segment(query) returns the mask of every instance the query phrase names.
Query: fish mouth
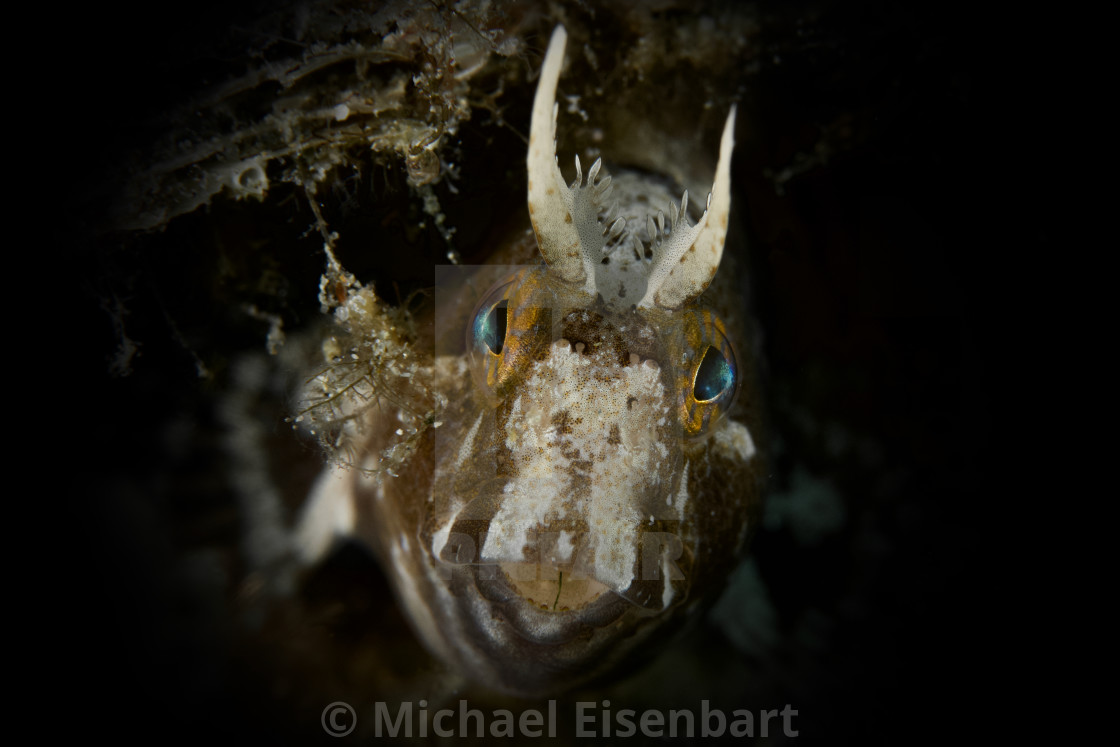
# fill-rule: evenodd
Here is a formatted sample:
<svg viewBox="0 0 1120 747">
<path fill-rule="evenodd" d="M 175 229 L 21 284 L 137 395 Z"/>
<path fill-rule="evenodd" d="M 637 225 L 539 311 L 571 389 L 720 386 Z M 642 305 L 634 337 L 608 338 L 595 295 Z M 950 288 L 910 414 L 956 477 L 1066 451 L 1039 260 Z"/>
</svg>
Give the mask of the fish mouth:
<svg viewBox="0 0 1120 747">
<path fill-rule="evenodd" d="M 453 566 L 448 588 L 456 616 L 456 624 L 469 642 L 459 650 L 464 674 L 477 677 L 482 673 L 490 687 L 524 697 L 567 691 L 643 661 L 646 646 L 671 634 L 684 618 L 676 613 L 685 606 L 666 609 L 643 607 L 595 579 L 580 579 L 573 569 L 550 565 L 499 562 Z"/>
<path fill-rule="evenodd" d="M 453 518 L 430 537 L 431 558 L 454 622 L 449 622 L 463 635 L 458 654 L 464 674 L 483 678 L 496 689 L 523 695 L 554 692 L 592 681 L 605 673 L 640 661 L 644 645 L 671 633 L 679 625 L 694 575 L 694 553 L 681 539 L 681 525 L 655 519 L 632 525 L 613 543 L 604 541 L 584 513 L 574 512 L 540 521 L 528 517 L 515 526 L 497 516 L 502 494 L 481 483 Z M 608 552 L 616 549 L 627 565 L 618 562 Z"/>
<path fill-rule="evenodd" d="M 633 605 L 601 583 L 593 579 L 573 579 L 567 582 L 560 581 L 562 569 L 523 563 L 498 563 L 472 567 L 476 590 L 489 603 L 493 613 L 508 624 L 521 637 L 534 643 L 557 645 L 590 638 L 593 630 L 614 624 L 631 611 Z"/>
<path fill-rule="evenodd" d="M 519 637 L 535 643 L 554 645 L 592 637 L 594 629 L 625 625 L 624 619 L 634 622 L 657 616 L 682 602 L 687 595 L 687 582 L 683 577 L 667 582 L 659 572 L 651 577 L 636 576 L 627 588 L 618 591 L 594 576 L 594 568 L 576 562 L 564 563 L 529 561 L 525 562 L 480 558 L 463 549 L 483 546 L 484 522 L 472 528 L 464 522 L 456 522 L 454 532 L 439 553 L 440 562 L 466 571 L 469 584 L 486 603 L 493 618 L 505 621 Z M 673 593 L 667 596 L 666 589 L 672 589 Z"/>
<path fill-rule="evenodd" d="M 438 561 L 460 572 L 455 574 L 464 580 L 488 606 L 494 618 L 506 621 L 520 637 L 537 643 L 556 644 L 587 636 L 587 628 L 602 628 L 615 622 L 633 606 L 626 598 L 572 565 L 529 562 L 487 561 L 476 556 L 473 549 L 485 540 L 473 540 L 479 527 L 465 527 L 463 522 L 457 522 L 445 545 L 438 553 Z M 460 594 L 464 591 L 463 584 L 458 583 Z"/>
<path fill-rule="evenodd" d="M 574 566 L 544 566 L 525 563 L 501 563 L 497 566 L 511 587 L 528 603 L 546 612 L 562 612 L 579 610 L 596 601 L 603 594 L 611 591 L 604 583 L 581 574 Z"/>
</svg>

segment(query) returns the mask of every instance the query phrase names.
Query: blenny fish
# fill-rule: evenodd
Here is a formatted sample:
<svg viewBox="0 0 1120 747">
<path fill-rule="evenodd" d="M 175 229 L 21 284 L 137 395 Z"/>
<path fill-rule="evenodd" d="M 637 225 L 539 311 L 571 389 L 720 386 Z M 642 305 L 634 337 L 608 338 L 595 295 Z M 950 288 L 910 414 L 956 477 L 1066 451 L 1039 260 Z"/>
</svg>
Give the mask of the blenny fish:
<svg viewBox="0 0 1120 747">
<path fill-rule="evenodd" d="M 337 442 L 357 469 L 333 466 L 320 477 L 296 535 L 306 562 L 315 561 L 339 533 L 358 537 L 376 552 L 416 633 L 439 659 L 480 685 L 519 695 L 541 695 L 575 687 L 651 657 L 657 644 L 715 596 L 742 553 L 761 507 L 760 405 L 742 283 L 728 261 L 720 273 L 731 203 L 730 181 L 735 109 L 726 117 L 711 193 L 701 212 L 685 191 L 677 203 L 668 178 L 619 166 L 609 176 L 599 159 L 584 173 L 577 156 L 574 180 L 566 184 L 556 155 L 557 91 L 568 33 L 557 26 L 547 49 L 532 110 L 527 162 L 529 229 L 495 254 L 494 271 L 437 280 L 434 309 L 417 322 L 407 392 L 370 388 L 371 405 L 350 417 Z M 369 313 L 369 295 L 353 291 L 342 307 L 348 315 Z M 408 451 L 391 469 L 378 469 L 393 448 Z M 328 360 L 339 358 L 339 350 L 324 344 Z"/>
</svg>

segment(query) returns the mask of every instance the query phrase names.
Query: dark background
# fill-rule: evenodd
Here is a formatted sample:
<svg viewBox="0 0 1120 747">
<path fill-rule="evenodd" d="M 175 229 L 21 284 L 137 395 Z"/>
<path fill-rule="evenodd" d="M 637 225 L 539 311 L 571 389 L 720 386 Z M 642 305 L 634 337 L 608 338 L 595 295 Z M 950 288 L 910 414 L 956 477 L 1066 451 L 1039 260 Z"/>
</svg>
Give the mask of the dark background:
<svg viewBox="0 0 1120 747">
<path fill-rule="evenodd" d="M 1010 220 L 994 190 L 1019 129 L 1001 118 L 1004 37 L 969 10 L 879 3 L 804 2 L 751 5 L 759 21 L 754 70 L 740 104 L 750 137 L 740 134 L 733 181 L 747 239 L 755 310 L 762 328 L 774 442 L 773 491 L 789 495 L 798 469 L 829 485 L 844 507 L 842 528 L 807 546 L 782 524 L 763 528 L 750 549 L 772 606 L 777 636 L 759 650 L 738 649 L 713 622 L 702 622 L 680 649 L 700 665 L 688 685 L 646 677 L 612 692 L 616 702 L 676 703 L 693 708 L 701 696 L 754 708 L 798 707 L 801 739 L 823 743 L 893 744 L 960 734 L 967 716 L 983 708 L 995 636 L 989 613 L 1001 596 L 988 564 L 994 539 L 980 521 L 1001 498 L 994 475 L 995 420 L 992 389 L 1008 253 L 1049 240 L 1041 224 Z M 306 233 L 313 216 L 279 186 L 264 204 L 222 200 L 143 235 L 104 229 L 106 203 L 122 183 L 118 167 L 166 124 L 159 115 L 230 64 L 265 5 L 207 3 L 185 7 L 116 8 L 73 26 L 78 116 L 61 124 L 90 142 L 70 222 L 59 222 L 83 302 L 76 326 L 84 342 L 75 362 L 82 385 L 80 459 L 68 513 L 78 530 L 65 588 L 68 689 L 78 694 L 77 723 L 127 741 L 255 738 L 299 742 L 318 737 L 318 709 L 338 693 L 416 694 L 434 670 L 412 640 L 375 565 L 357 549 L 346 549 L 306 579 L 294 612 L 277 611 L 262 627 L 247 626 L 239 611 L 239 524 L 217 409 L 238 354 L 263 349 L 265 327 L 239 311 L 246 299 L 282 313 L 289 332 L 315 322 L 321 240 Z M 354 241 L 340 250 L 345 265 L 388 297 L 423 285 L 447 250 L 434 230 L 396 236 L 408 249 L 370 257 L 361 243 L 387 224 L 328 202 L 332 226 Z M 491 162 L 462 166 L 476 182 L 495 188 L 522 157 L 523 144 L 502 129 L 463 130 L 464 150 L 485 149 Z M 396 210 L 406 222 L 418 215 L 398 163 L 371 169 L 388 187 L 368 189 L 377 220 Z M 117 335 L 102 303 L 113 296 L 128 300 L 128 335 L 143 346 L 127 378 L 108 375 Z M 479 205 L 444 194 L 449 223 L 462 225 L 460 248 L 468 260 L 485 253 L 485 231 L 470 222 Z M 387 673 L 374 683 L 352 682 L 329 671 L 348 648 L 373 658 L 368 671 Z M 307 485 L 319 463 L 312 444 L 295 444 L 290 489 Z M 771 177 L 824 142 L 829 152 L 777 188 Z M 611 6 L 565 4 L 570 17 L 611 28 Z M 182 560 L 213 549 L 222 580 L 193 577 L 214 569 Z M 261 405 L 261 417 L 285 434 L 283 402 Z M 509 93 L 509 121 L 527 111 L 527 86 Z M 681 8 L 666 2 L 657 11 L 667 24 Z M 281 280 L 263 289 L 256 280 L 270 272 Z"/>
</svg>

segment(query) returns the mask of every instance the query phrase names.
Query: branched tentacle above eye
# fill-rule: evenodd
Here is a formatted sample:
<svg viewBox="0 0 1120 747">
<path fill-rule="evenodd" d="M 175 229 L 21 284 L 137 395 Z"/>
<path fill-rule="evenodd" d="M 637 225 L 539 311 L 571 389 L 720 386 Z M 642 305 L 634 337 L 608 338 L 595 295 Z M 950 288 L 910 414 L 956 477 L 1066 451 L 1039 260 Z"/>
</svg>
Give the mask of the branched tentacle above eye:
<svg viewBox="0 0 1120 747">
<path fill-rule="evenodd" d="M 528 159 L 528 200 L 530 216 L 540 249 L 547 262 L 564 281 L 574 284 L 589 283 L 591 278 L 582 251 L 580 236 L 574 221 L 571 191 L 565 185 L 555 156 L 556 119 L 557 115 L 556 92 L 563 61 L 567 35 L 564 27 L 558 26 L 553 33 L 541 72 L 532 112 Z"/>
<path fill-rule="evenodd" d="M 706 211 L 696 225 L 685 230 L 677 230 L 675 226 L 669 237 L 655 250 L 646 293 L 639 305 L 660 307 L 670 309 L 679 307 L 704 291 L 714 277 L 722 256 L 730 207 L 730 165 L 736 109 L 733 105 L 726 122 L 721 139 L 720 153 L 712 192 L 708 198 Z M 680 220 L 684 220 L 687 197 L 687 191 L 682 197 Z"/>
</svg>

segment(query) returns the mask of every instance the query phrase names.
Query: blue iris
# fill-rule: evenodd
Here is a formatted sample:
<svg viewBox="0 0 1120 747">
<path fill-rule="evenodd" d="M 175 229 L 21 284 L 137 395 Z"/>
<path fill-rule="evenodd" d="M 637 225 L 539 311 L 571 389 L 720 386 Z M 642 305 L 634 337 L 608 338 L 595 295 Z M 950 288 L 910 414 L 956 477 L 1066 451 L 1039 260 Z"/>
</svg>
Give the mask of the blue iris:
<svg viewBox="0 0 1120 747">
<path fill-rule="evenodd" d="M 714 400 L 731 391 L 735 382 L 735 375 L 734 364 L 717 348 L 709 346 L 701 362 L 694 381 L 694 397 L 699 402 L 705 402 Z"/>
<path fill-rule="evenodd" d="M 500 354 L 503 348 L 506 331 L 508 302 L 504 299 L 491 307 L 484 307 L 477 312 L 473 325 L 474 339 L 486 347 L 491 353 L 496 355 Z"/>
</svg>

